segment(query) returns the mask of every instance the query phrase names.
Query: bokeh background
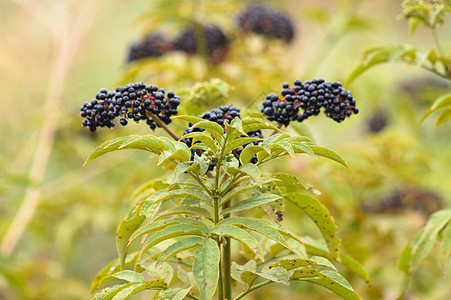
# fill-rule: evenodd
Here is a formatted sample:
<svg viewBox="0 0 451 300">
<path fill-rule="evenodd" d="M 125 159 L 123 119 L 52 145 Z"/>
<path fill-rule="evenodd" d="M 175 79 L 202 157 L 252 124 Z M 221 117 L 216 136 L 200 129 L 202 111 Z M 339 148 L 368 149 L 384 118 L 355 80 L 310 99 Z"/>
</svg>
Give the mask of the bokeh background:
<svg viewBox="0 0 451 300">
<path fill-rule="evenodd" d="M 240 33 L 233 20 L 245 5 L 245 1 L 80 0 L 1 0 L 0 5 L 0 224 L 0 299 L 88 299 L 90 282 L 98 271 L 116 256 L 114 238 L 116 226 L 130 207 L 129 197 L 135 188 L 148 179 L 162 175 L 154 159 L 145 154 L 131 151 L 115 153 L 82 167 L 84 160 L 95 147 L 104 141 L 130 133 L 149 134 L 149 127 L 133 124 L 112 130 L 102 129 L 94 133 L 81 127 L 80 106 L 93 98 L 100 88 L 114 89 L 118 85 L 141 81 L 174 90 L 188 98 L 189 90 L 196 82 L 218 78 L 232 86 L 227 99 L 203 99 L 200 104 L 181 103 L 181 111 L 197 114 L 226 102 L 236 105 L 249 114 L 257 114 L 259 104 L 268 92 L 280 92 L 281 83 L 322 77 L 331 81 L 344 81 L 356 66 L 365 49 L 379 44 L 412 42 L 425 51 L 434 46 L 428 30 L 421 28 L 410 38 L 406 21 L 399 18 L 401 1 L 386 0 L 262 1 L 284 13 L 296 24 L 295 39 L 290 43 Z M 289 171 L 322 193 L 318 197 L 331 211 L 337 223 L 344 250 L 363 264 L 371 276 L 371 286 L 349 274 L 344 273 L 363 299 L 396 299 L 403 277 L 396 264 L 403 248 L 415 235 L 434 211 L 449 206 L 451 201 L 451 121 L 436 128 L 433 117 L 419 123 L 421 115 L 438 96 L 450 90 L 450 83 L 418 68 L 399 64 L 386 64 L 369 70 L 347 87 L 357 100 L 361 113 L 340 124 L 321 116 L 286 129 L 293 133 L 310 135 L 317 143 L 336 150 L 349 163 L 349 170 L 323 159 L 314 160 L 301 156 L 268 166 L 264 172 Z M 171 38 L 193 21 L 218 24 L 233 40 L 226 59 L 217 65 L 208 64 L 204 58 L 178 52 L 129 64 L 127 60 L 129 45 L 153 30 L 161 29 Z M 411 299 L 451 299 L 450 276 L 443 278 L 438 256 L 432 251 L 413 278 L 406 298 Z M 253 294 L 249 299 L 336 299 L 335 295 L 315 286 L 299 283 L 290 288 L 269 287 Z M 320 236 L 300 212 L 288 208 L 283 224 L 297 233 Z M 449 50 L 451 26 L 446 23 L 437 32 Z M 141 293 L 135 299 L 153 299 L 152 293 Z M 180 134 L 185 128 L 176 122 L 173 128 Z"/>
</svg>

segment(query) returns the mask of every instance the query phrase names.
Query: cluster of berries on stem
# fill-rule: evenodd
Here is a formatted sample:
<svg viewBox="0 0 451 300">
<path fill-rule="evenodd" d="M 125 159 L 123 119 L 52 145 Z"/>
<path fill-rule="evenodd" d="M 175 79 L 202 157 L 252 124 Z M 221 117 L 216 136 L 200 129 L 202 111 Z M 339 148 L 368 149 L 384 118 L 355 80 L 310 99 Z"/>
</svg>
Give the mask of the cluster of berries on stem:
<svg viewBox="0 0 451 300">
<path fill-rule="evenodd" d="M 136 122 L 145 121 L 152 130 L 165 124 L 171 123 L 171 116 L 178 114 L 177 108 L 180 103 L 180 98 L 169 90 L 165 96 L 165 90 L 154 85 L 146 85 L 143 83 L 136 83 L 134 84 L 129 84 L 124 87 L 117 87 L 115 91 L 109 91 L 105 89 L 101 89 L 94 99 L 89 102 L 85 102 L 81 108 L 80 116 L 84 118 L 82 125 L 89 128 L 93 132 L 99 127 L 106 127 L 111 128 L 115 126 L 114 119 L 120 117 L 120 124 L 124 126 L 128 124 L 128 120 L 132 120 Z"/>
<path fill-rule="evenodd" d="M 294 80 L 294 86 L 290 87 L 287 82 L 282 85 L 281 97 L 274 93 L 268 94 L 262 104 L 261 112 L 271 121 L 275 121 L 283 125 L 288 126 L 291 121 L 297 121 L 301 122 L 310 117 L 319 114 L 323 108 L 326 116 L 339 123 L 343 121 L 348 117 L 359 112 L 354 99 L 352 93 L 343 88 L 341 82 L 325 82 L 324 79 L 314 79 L 303 83 L 299 80 Z"/>
<path fill-rule="evenodd" d="M 275 10 L 271 7 L 259 4 L 250 4 L 241 12 L 237 18 L 238 25 L 244 32 L 252 32 L 272 38 L 281 39 L 290 42 L 294 37 L 295 28 L 291 20 L 283 14 Z"/>
<path fill-rule="evenodd" d="M 240 110 L 236 107 L 232 105 L 228 105 L 226 106 L 220 106 L 220 107 L 207 112 L 200 116 L 199 117 L 206 120 L 214 122 L 224 127 L 226 123 L 230 123 L 233 119 L 237 117 L 241 119 Z M 200 132 L 204 131 L 204 129 L 196 127 L 195 128 L 191 127 L 195 124 L 190 123 L 189 125 L 190 127 L 185 131 L 184 135 L 194 132 Z M 246 132 L 249 137 L 259 138 L 263 138 L 261 130 L 254 130 L 256 131 Z M 191 152 L 191 162 L 193 162 L 195 154 L 196 155 L 200 156 L 205 152 L 200 149 L 192 149 Z M 240 155 L 243 149 L 247 144 L 239 148 L 235 149 L 232 153 L 235 158 L 239 160 Z M 193 145 L 193 138 L 182 138 L 181 141 L 189 147 Z M 214 161 L 211 161 L 209 165 L 209 171 L 213 170 L 215 163 Z M 251 159 L 251 163 L 257 163 L 257 157 L 255 156 Z M 256 145 L 260 143 L 260 141 L 255 141 L 254 144 Z"/>
<path fill-rule="evenodd" d="M 163 33 L 159 32 L 151 32 L 142 40 L 138 42 L 132 44 L 129 49 L 128 62 L 130 62 L 148 57 L 159 57 L 166 53 L 174 50 L 174 43 L 163 35 Z"/>
</svg>

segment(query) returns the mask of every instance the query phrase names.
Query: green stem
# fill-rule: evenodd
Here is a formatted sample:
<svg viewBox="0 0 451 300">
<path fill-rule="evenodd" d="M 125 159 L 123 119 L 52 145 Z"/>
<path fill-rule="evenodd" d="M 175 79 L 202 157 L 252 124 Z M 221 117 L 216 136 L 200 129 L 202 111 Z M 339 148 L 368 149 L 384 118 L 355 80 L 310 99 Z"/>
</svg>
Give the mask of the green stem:
<svg viewBox="0 0 451 300">
<path fill-rule="evenodd" d="M 431 30 L 434 42 L 441 57 L 445 56 L 444 52 L 439 40 L 436 29 L 435 27 L 431 27 Z"/>
<path fill-rule="evenodd" d="M 227 237 L 225 238 L 226 242 L 223 248 L 223 256 L 222 267 L 224 275 L 224 279 L 225 299 L 230 300 L 232 299 L 231 278 L 231 272 L 230 268 L 231 264 L 231 239 Z M 226 202 L 225 202 L 223 206 L 223 209 L 229 208 L 230 204 L 230 200 Z M 231 214 L 227 214 L 223 216 L 225 217 L 223 218 L 229 218 Z"/>
<path fill-rule="evenodd" d="M 238 300 L 243 298 L 246 295 L 252 291 L 259 288 L 269 284 L 273 282 L 269 280 L 268 280 L 249 288 L 236 297 L 234 300 Z"/>
</svg>

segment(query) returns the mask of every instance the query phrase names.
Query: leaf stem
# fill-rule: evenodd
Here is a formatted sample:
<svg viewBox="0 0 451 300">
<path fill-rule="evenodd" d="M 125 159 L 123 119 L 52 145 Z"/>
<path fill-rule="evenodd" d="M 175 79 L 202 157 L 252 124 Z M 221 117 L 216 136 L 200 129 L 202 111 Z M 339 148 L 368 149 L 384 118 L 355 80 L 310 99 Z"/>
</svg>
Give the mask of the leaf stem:
<svg viewBox="0 0 451 300">
<path fill-rule="evenodd" d="M 280 131 L 275 130 L 268 136 L 271 136 L 276 134 Z M 284 124 L 278 123 L 277 128 L 280 129 L 281 129 L 281 128 L 283 125 Z"/>
<path fill-rule="evenodd" d="M 226 243 L 223 246 L 223 257 L 222 266 L 224 275 L 224 279 L 225 299 L 230 300 L 232 299 L 231 278 L 231 272 L 230 268 L 231 264 L 231 239 L 227 237 L 225 239 Z M 224 209 L 228 208 L 230 205 L 230 200 L 224 203 L 223 208 Z M 224 218 L 229 218 L 231 214 L 226 214 L 225 213 Z"/>
<path fill-rule="evenodd" d="M 273 282 L 269 280 L 268 280 L 251 287 L 250 287 L 235 298 L 234 300 L 238 300 L 243 298 L 246 295 L 252 291 L 259 288 L 269 284 Z"/>
<path fill-rule="evenodd" d="M 175 140 L 177 141 L 180 139 L 176 133 L 170 128 L 156 115 L 152 113 L 148 112 L 147 114 L 162 128 Z"/>
</svg>

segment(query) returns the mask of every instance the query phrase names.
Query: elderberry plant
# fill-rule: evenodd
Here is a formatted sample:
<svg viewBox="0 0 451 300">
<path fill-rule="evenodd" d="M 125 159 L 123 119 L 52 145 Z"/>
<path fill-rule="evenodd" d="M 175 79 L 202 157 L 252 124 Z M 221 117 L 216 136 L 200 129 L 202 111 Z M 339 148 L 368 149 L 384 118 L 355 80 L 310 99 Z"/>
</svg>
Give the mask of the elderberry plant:
<svg viewBox="0 0 451 300">
<path fill-rule="evenodd" d="M 155 86 L 138 83 L 118 89 L 114 92 L 101 91 L 96 98 L 96 103 L 84 104 L 81 115 L 87 118 L 83 124 L 90 128 L 105 122 L 105 111 L 110 121 L 120 115 L 124 118 L 151 119 L 168 132 L 173 139 L 151 135 L 131 135 L 105 142 L 92 152 L 86 163 L 109 152 L 127 149 L 143 150 L 159 156 L 158 166 L 172 166 L 173 172 L 169 178 L 153 179 L 143 184 L 132 196 L 133 206 L 118 226 L 116 238 L 118 257 L 102 269 L 93 280 L 91 292 L 98 291 L 92 299 L 129 299 L 132 295 L 145 290 L 158 290 L 157 299 L 241 299 L 254 290 L 273 283 L 287 286 L 296 281 L 311 282 L 324 287 L 345 299 L 361 299 L 337 269 L 340 264 L 368 282 L 368 274 L 356 261 L 342 253 L 334 220 L 326 207 L 309 192 L 296 177 L 290 174 L 278 173 L 267 176 L 262 173 L 262 164 L 277 158 L 305 154 L 312 157 L 325 157 L 347 166 L 341 157 L 333 151 L 315 144 L 307 137 L 289 135 L 260 118 L 241 118 L 239 109 L 231 105 L 218 107 L 198 117 L 166 115 L 166 111 L 173 110 L 175 96 L 172 91 L 164 98 L 164 91 Z M 323 241 L 317 241 L 290 231 L 281 224 L 284 215 L 283 202 L 289 202 L 306 213 L 322 233 Z M 180 139 L 167 125 L 174 118 L 187 122 L 189 127 Z M 232 249 L 246 248 L 248 261 L 243 266 L 232 260 Z M 269 215 L 265 218 L 250 217 L 249 212 L 263 206 Z M 132 94 L 136 94 L 130 106 L 125 104 Z M 171 280 L 176 273 L 178 281 Z M 157 101 L 165 104 L 161 108 Z M 87 119 L 92 125 L 85 125 Z"/>
</svg>

